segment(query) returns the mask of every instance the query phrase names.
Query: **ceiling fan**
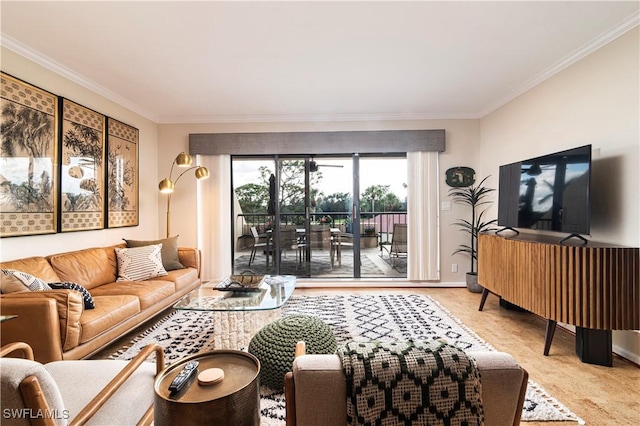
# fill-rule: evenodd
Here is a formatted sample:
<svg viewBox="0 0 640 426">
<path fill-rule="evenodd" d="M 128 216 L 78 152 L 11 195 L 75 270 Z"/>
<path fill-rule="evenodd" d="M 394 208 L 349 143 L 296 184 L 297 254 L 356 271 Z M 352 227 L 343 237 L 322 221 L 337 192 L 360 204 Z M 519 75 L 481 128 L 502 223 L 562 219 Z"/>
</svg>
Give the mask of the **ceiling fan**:
<svg viewBox="0 0 640 426">
<path fill-rule="evenodd" d="M 341 165 L 319 164 L 311 158 L 309 165 L 309 171 L 313 173 L 318 171 L 319 167 L 331 167 L 342 168 L 345 166 Z"/>
</svg>

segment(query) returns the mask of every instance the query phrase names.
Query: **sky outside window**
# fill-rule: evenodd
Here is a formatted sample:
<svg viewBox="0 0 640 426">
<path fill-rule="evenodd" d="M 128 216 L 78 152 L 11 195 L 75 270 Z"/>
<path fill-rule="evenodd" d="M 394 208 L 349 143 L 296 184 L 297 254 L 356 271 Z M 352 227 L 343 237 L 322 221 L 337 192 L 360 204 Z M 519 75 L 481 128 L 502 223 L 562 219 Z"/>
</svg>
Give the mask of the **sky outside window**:
<svg viewBox="0 0 640 426">
<path fill-rule="evenodd" d="M 374 185 L 389 185 L 391 191 L 401 200 L 405 200 L 407 196 L 407 189 L 403 186 L 407 183 L 406 164 L 406 158 L 360 158 L 360 189 L 362 193 L 368 187 Z M 352 192 L 353 173 L 350 167 L 320 167 L 323 177 L 318 187 L 326 196 L 338 192 Z M 235 160 L 233 166 L 234 186 L 238 187 L 250 183 L 260 183 L 259 167 L 266 166 L 272 171 L 274 167 L 274 160 Z M 314 160 L 320 165 L 345 165 L 345 158 L 339 159 L 317 158 Z"/>
</svg>

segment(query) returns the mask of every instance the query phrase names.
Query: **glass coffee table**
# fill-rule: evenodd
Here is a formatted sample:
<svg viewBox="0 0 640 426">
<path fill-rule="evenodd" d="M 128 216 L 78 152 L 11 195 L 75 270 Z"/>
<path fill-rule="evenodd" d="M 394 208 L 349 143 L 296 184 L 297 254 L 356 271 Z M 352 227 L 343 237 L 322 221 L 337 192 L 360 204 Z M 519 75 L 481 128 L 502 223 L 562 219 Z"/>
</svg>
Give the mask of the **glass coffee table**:
<svg viewBox="0 0 640 426">
<path fill-rule="evenodd" d="M 234 290 L 233 285 L 227 285 L 227 290 L 220 290 L 215 287 L 221 283 L 213 281 L 206 282 L 173 305 L 176 310 L 211 311 L 213 323 L 214 349 L 240 349 L 247 348 L 252 337 L 265 325 L 280 318 L 282 314 L 281 309 L 295 289 L 296 281 L 296 276 L 271 276 L 265 275 L 263 280 L 251 291 Z"/>
</svg>

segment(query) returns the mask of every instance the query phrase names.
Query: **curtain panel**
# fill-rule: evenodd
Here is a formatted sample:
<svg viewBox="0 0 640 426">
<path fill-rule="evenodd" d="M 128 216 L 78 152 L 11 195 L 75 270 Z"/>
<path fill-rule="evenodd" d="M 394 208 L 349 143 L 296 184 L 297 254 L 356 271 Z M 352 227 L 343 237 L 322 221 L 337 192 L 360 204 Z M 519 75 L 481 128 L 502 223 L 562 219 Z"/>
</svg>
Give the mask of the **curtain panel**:
<svg viewBox="0 0 640 426">
<path fill-rule="evenodd" d="M 437 152 L 411 152 L 407 154 L 408 172 L 408 204 L 407 208 L 408 220 L 408 234 L 407 238 L 408 250 L 407 279 L 414 281 L 433 281 L 440 280 L 440 250 L 439 199 L 439 158 Z"/>
<path fill-rule="evenodd" d="M 203 281 L 224 278 L 232 273 L 232 254 L 231 245 L 232 237 L 231 198 L 232 194 L 231 181 L 231 163 L 229 155 L 216 155 L 214 156 L 197 156 L 198 164 L 206 167 L 211 171 L 210 178 L 198 182 L 197 193 L 197 243 L 202 255 L 202 265 L 201 274 Z"/>
</svg>

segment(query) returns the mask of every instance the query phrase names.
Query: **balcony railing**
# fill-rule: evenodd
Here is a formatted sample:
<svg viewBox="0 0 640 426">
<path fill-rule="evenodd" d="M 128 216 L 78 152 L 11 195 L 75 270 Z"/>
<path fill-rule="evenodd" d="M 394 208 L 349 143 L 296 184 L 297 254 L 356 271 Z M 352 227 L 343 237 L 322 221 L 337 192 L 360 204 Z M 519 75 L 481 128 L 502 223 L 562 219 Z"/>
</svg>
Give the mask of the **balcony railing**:
<svg viewBox="0 0 640 426">
<path fill-rule="evenodd" d="M 407 213 L 403 211 L 376 211 L 361 213 L 360 224 L 360 235 L 373 235 L 378 237 L 380 243 L 390 242 L 395 223 L 407 224 Z M 251 235 L 251 227 L 255 226 L 260 234 L 273 227 L 274 216 L 260 213 L 237 214 L 236 230 L 237 238 Z M 329 224 L 333 227 L 341 229 L 342 232 L 353 233 L 352 216 L 350 212 L 317 212 L 310 215 L 312 224 Z M 280 213 L 280 225 L 285 226 L 289 225 L 304 226 L 305 220 L 304 213 Z"/>
</svg>

